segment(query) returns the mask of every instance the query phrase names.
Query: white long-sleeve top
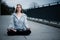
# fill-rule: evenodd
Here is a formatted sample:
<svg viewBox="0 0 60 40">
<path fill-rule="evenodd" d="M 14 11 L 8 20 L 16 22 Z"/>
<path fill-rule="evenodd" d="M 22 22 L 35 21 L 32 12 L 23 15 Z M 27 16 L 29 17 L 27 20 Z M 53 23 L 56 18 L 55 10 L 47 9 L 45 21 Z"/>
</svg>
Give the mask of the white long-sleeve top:
<svg viewBox="0 0 60 40">
<path fill-rule="evenodd" d="M 22 13 L 22 16 L 18 18 L 17 19 L 17 15 L 18 14 L 14 13 L 11 15 L 11 19 L 10 22 L 9 27 L 11 27 L 15 29 L 25 29 L 25 31 L 27 27 L 28 28 L 27 16 L 26 14 Z"/>
</svg>

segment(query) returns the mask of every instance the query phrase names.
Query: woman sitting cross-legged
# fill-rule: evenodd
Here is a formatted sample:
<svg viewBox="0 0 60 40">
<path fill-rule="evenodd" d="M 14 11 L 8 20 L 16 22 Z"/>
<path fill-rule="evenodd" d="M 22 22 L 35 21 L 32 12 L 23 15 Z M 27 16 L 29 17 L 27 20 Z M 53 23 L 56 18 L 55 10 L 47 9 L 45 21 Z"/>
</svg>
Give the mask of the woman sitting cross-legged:
<svg viewBox="0 0 60 40">
<path fill-rule="evenodd" d="M 17 34 L 26 35 L 30 34 L 31 32 L 30 28 L 28 26 L 27 19 L 27 15 L 22 12 L 22 6 L 19 4 L 18 3 L 16 8 L 15 13 L 14 12 L 11 16 L 11 20 L 8 28 L 7 29 L 7 34 L 9 35 L 13 35 Z"/>
</svg>

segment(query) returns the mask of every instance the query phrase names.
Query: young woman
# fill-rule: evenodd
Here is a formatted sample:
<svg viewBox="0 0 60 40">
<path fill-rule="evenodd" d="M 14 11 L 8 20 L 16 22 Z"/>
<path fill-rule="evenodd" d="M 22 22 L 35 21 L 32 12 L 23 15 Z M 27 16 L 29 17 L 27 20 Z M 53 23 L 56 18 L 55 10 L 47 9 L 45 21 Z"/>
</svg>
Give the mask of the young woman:
<svg viewBox="0 0 60 40">
<path fill-rule="evenodd" d="M 22 5 L 21 4 L 17 4 L 16 9 L 15 9 L 15 13 L 14 13 L 11 15 L 11 21 L 10 21 L 9 27 L 7 28 L 9 34 L 9 32 L 12 32 L 15 33 L 18 32 L 20 34 L 22 32 L 22 34 L 27 34 L 29 31 L 31 32 L 27 22 L 27 15 L 23 13 L 23 11 L 22 11 Z M 18 31 L 20 31 L 18 32 Z M 20 33 L 19 32 L 20 32 Z"/>
</svg>

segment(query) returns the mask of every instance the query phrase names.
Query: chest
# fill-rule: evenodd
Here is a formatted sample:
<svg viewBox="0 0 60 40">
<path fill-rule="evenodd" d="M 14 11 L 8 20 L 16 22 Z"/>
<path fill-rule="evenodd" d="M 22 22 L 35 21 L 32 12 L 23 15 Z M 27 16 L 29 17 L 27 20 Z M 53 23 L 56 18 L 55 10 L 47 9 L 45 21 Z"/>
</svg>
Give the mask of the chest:
<svg viewBox="0 0 60 40">
<path fill-rule="evenodd" d="M 14 18 L 14 22 L 24 22 L 25 19 L 24 16 L 18 17 L 15 16 Z"/>
</svg>

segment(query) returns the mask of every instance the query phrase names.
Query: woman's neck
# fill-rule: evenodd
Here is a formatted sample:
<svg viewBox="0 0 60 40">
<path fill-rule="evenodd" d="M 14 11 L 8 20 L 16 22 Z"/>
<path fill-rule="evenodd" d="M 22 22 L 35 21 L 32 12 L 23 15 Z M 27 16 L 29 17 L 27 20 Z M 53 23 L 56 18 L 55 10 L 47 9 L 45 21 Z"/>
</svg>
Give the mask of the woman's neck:
<svg viewBox="0 0 60 40">
<path fill-rule="evenodd" d="M 17 12 L 17 14 L 21 14 L 21 12 Z"/>
<path fill-rule="evenodd" d="M 17 16 L 19 17 L 23 15 L 22 14 L 21 12 L 17 12 Z"/>
</svg>

